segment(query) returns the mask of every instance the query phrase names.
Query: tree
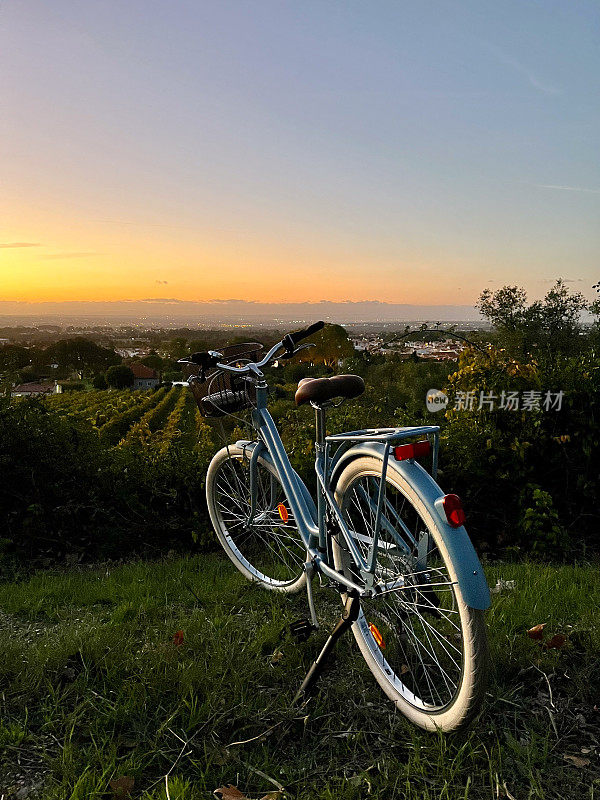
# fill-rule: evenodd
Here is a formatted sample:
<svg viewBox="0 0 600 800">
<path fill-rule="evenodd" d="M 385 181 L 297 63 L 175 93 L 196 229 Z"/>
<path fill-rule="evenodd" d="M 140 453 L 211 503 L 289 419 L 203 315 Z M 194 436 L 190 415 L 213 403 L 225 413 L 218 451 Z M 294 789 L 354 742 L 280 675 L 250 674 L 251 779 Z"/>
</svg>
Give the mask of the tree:
<svg viewBox="0 0 600 800">
<path fill-rule="evenodd" d="M 526 292 L 517 286 L 506 286 L 493 293 L 489 288 L 482 293 L 476 306 L 480 311 L 495 327 L 501 343 L 516 355 L 523 358 L 533 355 L 553 361 L 560 355 L 575 355 L 581 350 L 581 314 L 589 308 L 587 302 L 581 293 L 570 291 L 563 279 L 559 278 L 542 300 L 528 305 Z"/>
<path fill-rule="evenodd" d="M 0 348 L 0 384 L 4 393 L 10 395 L 10 391 L 13 384 L 19 381 L 20 377 L 19 370 L 28 366 L 31 358 L 29 351 L 24 347 L 9 344 Z"/>
<path fill-rule="evenodd" d="M 96 373 L 105 370 L 112 365 L 119 365 L 121 357 L 111 349 L 105 348 L 88 339 L 79 337 L 57 341 L 45 350 L 45 356 L 47 363 L 56 362 L 62 369 L 79 371 L 82 375 L 86 372 Z"/>
<path fill-rule="evenodd" d="M 157 371 L 162 371 L 164 364 L 163 360 L 156 352 L 152 352 L 141 359 L 141 363 Z"/>
<path fill-rule="evenodd" d="M 310 341 L 316 345 L 316 348 L 311 348 L 302 353 L 301 361 L 310 361 L 314 363 L 322 363 L 329 368 L 333 368 L 338 365 L 338 361 L 352 357 L 355 353 L 354 348 L 348 336 L 347 332 L 343 326 L 334 324 L 326 324 L 322 330 L 310 337 Z"/>
<path fill-rule="evenodd" d="M 171 359 L 176 360 L 188 355 L 188 351 L 186 339 L 182 337 L 176 337 L 169 342 L 166 347 L 168 353 Z"/>
<path fill-rule="evenodd" d="M 582 312 L 588 308 L 587 301 L 580 292 L 570 292 L 563 279 L 559 278 L 546 295 L 543 301 L 536 309 L 542 327 L 548 336 L 554 338 L 559 337 L 564 338 L 579 335 L 581 328 L 580 320 Z M 567 344 L 566 340 L 563 345 Z"/>
<path fill-rule="evenodd" d="M 481 294 L 475 306 L 496 328 L 513 331 L 523 326 L 525 322 L 528 308 L 527 303 L 527 295 L 524 290 L 516 286 L 505 286 L 495 292 L 490 289 L 485 289 Z"/>
<path fill-rule="evenodd" d="M 219 349 L 210 346 L 209 342 L 205 339 L 194 339 L 189 341 L 188 346 L 189 352 L 192 353 L 206 351 L 210 349 Z"/>
<path fill-rule="evenodd" d="M 105 375 L 102 373 L 100 373 L 94 377 L 93 384 L 94 388 L 98 390 L 103 390 L 107 389 L 108 385 Z"/>
<path fill-rule="evenodd" d="M 134 374 L 130 367 L 123 364 L 111 366 L 106 373 L 106 381 L 111 388 L 120 389 L 131 387 L 134 382 Z"/>
<path fill-rule="evenodd" d="M 5 371 L 16 371 L 30 364 L 31 356 L 28 350 L 21 346 L 8 344 L 0 348 L 0 372 Z"/>
</svg>

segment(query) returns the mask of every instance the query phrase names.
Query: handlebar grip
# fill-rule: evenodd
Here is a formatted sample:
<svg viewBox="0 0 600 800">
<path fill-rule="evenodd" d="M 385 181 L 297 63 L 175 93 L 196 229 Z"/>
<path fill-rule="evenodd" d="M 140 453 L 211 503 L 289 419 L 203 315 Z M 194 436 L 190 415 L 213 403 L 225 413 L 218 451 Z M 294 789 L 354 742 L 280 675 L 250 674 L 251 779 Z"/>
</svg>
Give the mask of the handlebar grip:
<svg viewBox="0 0 600 800">
<path fill-rule="evenodd" d="M 212 355 L 208 352 L 197 352 L 191 355 L 190 359 L 193 363 L 198 365 L 205 369 L 214 366 L 218 363 L 218 358 Z"/>
<path fill-rule="evenodd" d="M 289 334 L 290 339 L 293 341 L 294 345 L 317 332 L 323 328 L 325 324 L 323 321 L 319 321 L 301 330 L 294 333 Z"/>
</svg>

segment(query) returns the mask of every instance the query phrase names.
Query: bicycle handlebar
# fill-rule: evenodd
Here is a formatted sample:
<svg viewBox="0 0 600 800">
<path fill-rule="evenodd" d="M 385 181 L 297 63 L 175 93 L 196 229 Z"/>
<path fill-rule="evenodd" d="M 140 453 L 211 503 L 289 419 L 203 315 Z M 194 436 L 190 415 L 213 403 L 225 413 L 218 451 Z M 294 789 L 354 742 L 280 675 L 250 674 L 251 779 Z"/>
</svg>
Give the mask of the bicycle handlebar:
<svg viewBox="0 0 600 800">
<path fill-rule="evenodd" d="M 253 366 L 259 369 L 263 367 L 272 360 L 277 351 L 283 347 L 284 347 L 283 340 L 272 347 L 260 362 L 256 362 Z M 234 367 L 230 365 L 221 363 L 220 362 L 215 365 L 217 369 L 220 369 L 229 372 L 239 374 L 246 374 L 250 372 L 250 365 L 246 365 L 242 367 Z"/>
<path fill-rule="evenodd" d="M 295 345 L 304 339 L 312 335 L 320 330 L 324 327 L 325 323 L 323 321 L 319 321 L 314 323 L 306 328 L 293 333 L 287 335 Z M 284 339 L 288 337 L 284 337 Z"/>
<path fill-rule="evenodd" d="M 303 329 L 286 335 L 282 340 L 272 347 L 262 360 L 254 365 L 257 369 L 260 369 L 269 363 L 280 349 L 285 349 L 288 358 L 295 354 L 296 350 L 296 345 L 301 341 L 317 332 L 323 328 L 325 324 L 323 321 L 319 321 Z M 217 368 L 233 373 L 241 374 L 250 372 L 249 366 L 238 368 L 226 364 L 218 363 Z"/>
<path fill-rule="evenodd" d="M 326 323 L 318 321 L 304 329 L 288 334 L 279 342 L 271 348 L 261 361 L 251 365 L 259 369 L 266 366 L 280 349 L 285 349 L 288 358 L 297 352 L 296 345 L 301 341 L 322 329 Z M 188 359 L 179 359 L 178 363 L 186 364 L 193 363 L 200 366 L 204 369 L 212 367 L 236 374 L 246 374 L 251 371 L 250 366 L 236 367 L 226 364 L 220 363 L 218 359 L 222 354 L 215 351 L 195 353 Z"/>
</svg>

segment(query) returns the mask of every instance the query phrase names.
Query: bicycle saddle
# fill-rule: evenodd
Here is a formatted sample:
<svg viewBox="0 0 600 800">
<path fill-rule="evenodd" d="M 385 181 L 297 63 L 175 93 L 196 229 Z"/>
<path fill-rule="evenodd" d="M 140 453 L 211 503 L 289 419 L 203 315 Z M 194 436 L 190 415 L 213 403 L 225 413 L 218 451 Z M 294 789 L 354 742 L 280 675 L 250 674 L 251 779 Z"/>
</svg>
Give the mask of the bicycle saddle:
<svg viewBox="0 0 600 800">
<path fill-rule="evenodd" d="M 329 378 L 305 378 L 300 380 L 295 395 L 295 401 L 298 406 L 310 402 L 320 404 L 337 397 L 348 399 L 360 396 L 365 391 L 365 385 L 363 380 L 360 376 L 348 374 L 333 376 Z"/>
</svg>

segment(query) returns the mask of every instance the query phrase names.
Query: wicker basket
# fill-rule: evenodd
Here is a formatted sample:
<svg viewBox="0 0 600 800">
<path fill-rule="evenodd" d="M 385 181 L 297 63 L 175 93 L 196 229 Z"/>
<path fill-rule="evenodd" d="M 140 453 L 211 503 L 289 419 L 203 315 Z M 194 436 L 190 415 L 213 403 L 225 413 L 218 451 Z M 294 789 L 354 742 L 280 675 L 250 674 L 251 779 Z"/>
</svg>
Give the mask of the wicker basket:
<svg viewBox="0 0 600 800">
<path fill-rule="evenodd" d="M 236 413 L 252 406 L 255 402 L 255 389 L 253 379 L 249 376 L 242 376 L 233 374 L 216 369 L 211 373 L 204 377 L 200 374 L 192 375 L 188 377 L 189 386 L 195 398 L 202 416 L 212 418 Z M 260 353 L 263 347 L 260 343 L 244 343 L 223 348 L 220 363 L 228 364 L 239 367 L 249 363 L 258 361 Z"/>
</svg>

